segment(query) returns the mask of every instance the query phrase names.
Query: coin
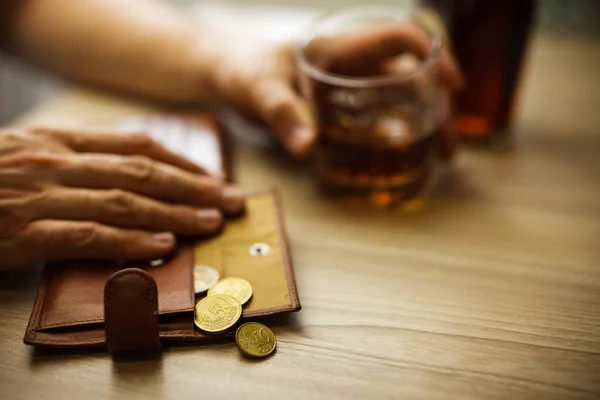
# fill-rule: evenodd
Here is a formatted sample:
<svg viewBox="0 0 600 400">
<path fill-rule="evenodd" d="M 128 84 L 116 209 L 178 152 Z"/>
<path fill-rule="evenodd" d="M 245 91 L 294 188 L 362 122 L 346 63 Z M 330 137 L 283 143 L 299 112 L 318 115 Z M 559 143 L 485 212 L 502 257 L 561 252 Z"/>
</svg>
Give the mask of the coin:
<svg viewBox="0 0 600 400">
<path fill-rule="evenodd" d="M 204 298 L 196 304 L 194 315 L 194 321 L 197 327 L 203 331 L 209 333 L 220 333 L 224 332 L 236 324 L 240 318 L 242 313 L 242 308 L 238 300 L 227 294 L 218 294 Z"/>
<path fill-rule="evenodd" d="M 241 278 L 234 277 L 230 277 L 221 280 L 214 286 L 208 291 L 208 297 L 217 294 L 228 294 L 234 297 L 239 301 L 242 306 L 248 302 L 252 295 L 252 287 L 249 282 Z"/>
<path fill-rule="evenodd" d="M 165 259 L 159 258 L 160 259 L 156 259 L 149 261 L 149 265 L 153 267 L 155 267 L 163 265 L 165 263 Z"/>
<path fill-rule="evenodd" d="M 241 352 L 246 356 L 262 358 L 267 356 L 274 352 L 277 342 L 275 335 L 267 326 L 257 322 L 249 322 L 240 326 L 237 330 L 235 336 L 236 342 Z"/>
<path fill-rule="evenodd" d="M 201 294 L 205 292 L 212 287 L 218 282 L 219 278 L 219 272 L 213 268 L 208 266 L 202 265 L 194 265 L 194 286 L 196 294 Z"/>
</svg>

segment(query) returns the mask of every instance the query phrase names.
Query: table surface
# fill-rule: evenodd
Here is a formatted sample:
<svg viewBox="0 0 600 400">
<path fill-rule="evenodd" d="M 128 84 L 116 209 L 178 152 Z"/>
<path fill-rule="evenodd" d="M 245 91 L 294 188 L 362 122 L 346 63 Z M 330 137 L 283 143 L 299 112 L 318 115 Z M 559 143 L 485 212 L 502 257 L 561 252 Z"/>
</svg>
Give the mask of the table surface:
<svg viewBox="0 0 600 400">
<path fill-rule="evenodd" d="M 114 364 L 106 354 L 38 354 L 21 342 L 39 279 L 39 271 L 12 272 L 0 275 L 0 398 L 124 398 L 358 398 L 600 398 L 600 134 L 600 44 L 537 37 L 533 40 L 514 132 L 518 140 L 514 151 L 499 153 L 464 149 L 423 210 L 411 213 L 348 210 L 319 198 L 304 165 L 293 161 L 267 147 L 238 142 L 234 152 L 237 180 L 246 191 L 275 186 L 282 190 L 290 240 L 303 309 L 284 325 L 273 327 L 280 345 L 272 358 L 256 363 L 242 358 L 233 342 L 166 348 L 161 359 Z M 14 123 L 35 124 L 95 124 L 128 115 L 157 111 L 151 107 L 106 94 L 73 90 L 28 113 Z"/>
</svg>

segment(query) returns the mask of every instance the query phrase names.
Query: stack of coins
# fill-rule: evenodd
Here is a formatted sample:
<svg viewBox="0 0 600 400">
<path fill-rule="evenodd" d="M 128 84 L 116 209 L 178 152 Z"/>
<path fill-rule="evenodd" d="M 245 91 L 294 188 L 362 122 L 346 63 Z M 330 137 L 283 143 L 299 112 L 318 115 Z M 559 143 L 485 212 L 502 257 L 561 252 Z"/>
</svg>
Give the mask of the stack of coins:
<svg viewBox="0 0 600 400">
<path fill-rule="evenodd" d="M 208 266 L 195 265 L 194 270 L 194 283 L 196 295 L 202 296 L 206 292 L 206 296 L 197 302 L 194 313 L 194 324 L 203 332 L 209 334 L 224 334 L 231 330 L 240 321 L 243 307 L 248 304 L 252 297 L 252 286 L 246 280 L 235 277 L 230 277 L 219 280 L 219 274 L 215 269 Z M 235 336 L 236 343 L 243 355 L 256 358 L 266 357 L 274 352 L 277 342 L 274 333 L 266 326 L 257 322 L 247 322 L 238 327 Z"/>
</svg>

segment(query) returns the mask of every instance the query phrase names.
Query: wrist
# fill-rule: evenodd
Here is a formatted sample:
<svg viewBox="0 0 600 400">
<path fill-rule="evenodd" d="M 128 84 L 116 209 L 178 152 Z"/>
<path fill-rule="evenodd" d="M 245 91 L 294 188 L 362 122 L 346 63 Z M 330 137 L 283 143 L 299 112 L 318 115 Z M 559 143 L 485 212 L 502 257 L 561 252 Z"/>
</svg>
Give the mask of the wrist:
<svg viewBox="0 0 600 400">
<path fill-rule="evenodd" d="M 189 67 L 193 78 L 190 86 L 194 93 L 196 101 L 221 101 L 223 98 L 223 83 L 226 79 L 227 71 L 229 46 L 227 38 L 213 31 L 209 32 L 203 31 L 200 38 L 196 35 L 190 46 Z"/>
</svg>

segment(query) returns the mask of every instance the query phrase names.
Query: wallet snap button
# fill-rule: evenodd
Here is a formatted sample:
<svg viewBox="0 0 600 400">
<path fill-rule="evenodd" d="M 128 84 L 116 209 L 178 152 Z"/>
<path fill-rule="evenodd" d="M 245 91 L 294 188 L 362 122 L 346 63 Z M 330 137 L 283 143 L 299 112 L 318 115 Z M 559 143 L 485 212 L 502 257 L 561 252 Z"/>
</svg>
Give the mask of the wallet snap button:
<svg viewBox="0 0 600 400">
<path fill-rule="evenodd" d="M 270 248 L 267 244 L 263 243 L 256 243 L 252 245 L 251 245 L 249 249 L 249 254 L 252 256 L 262 256 L 268 254 L 270 250 Z"/>
</svg>

